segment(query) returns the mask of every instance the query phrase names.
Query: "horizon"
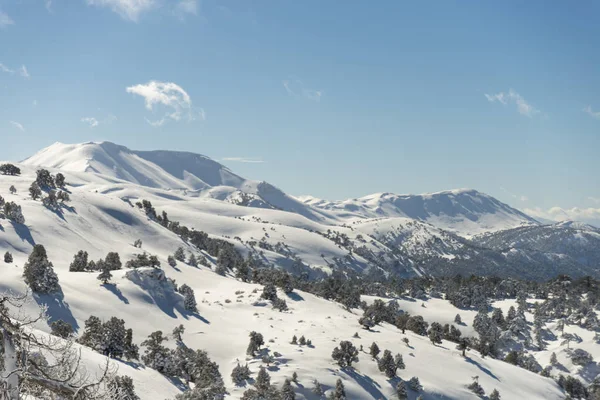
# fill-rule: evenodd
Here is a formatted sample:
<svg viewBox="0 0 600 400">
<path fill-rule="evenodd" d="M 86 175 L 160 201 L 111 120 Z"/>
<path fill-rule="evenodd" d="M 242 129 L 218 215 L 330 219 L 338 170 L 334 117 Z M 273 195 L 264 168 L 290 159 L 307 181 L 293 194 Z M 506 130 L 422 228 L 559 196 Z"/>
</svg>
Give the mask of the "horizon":
<svg viewBox="0 0 600 400">
<path fill-rule="evenodd" d="M 542 2 L 468 5 L 430 3 L 408 4 L 385 2 L 376 8 L 363 4 L 324 4 L 317 2 L 267 4 L 251 1 L 242 3 L 186 0 L 169 3 L 159 0 L 137 3 L 127 0 L 65 2 L 61 1 L 0 3 L 0 130 L 4 139 L 0 159 L 20 161 L 55 142 L 76 143 L 105 140 L 137 150 L 175 150 L 206 155 L 246 178 L 267 181 L 295 196 L 310 195 L 324 200 L 358 198 L 374 193 L 424 194 L 465 187 L 486 193 L 536 218 L 600 222 L 600 186 L 597 182 L 597 150 L 600 146 L 600 79 L 594 71 L 600 60 L 590 39 L 600 33 L 596 20 L 600 6 L 593 3 L 548 5 Z"/>
</svg>

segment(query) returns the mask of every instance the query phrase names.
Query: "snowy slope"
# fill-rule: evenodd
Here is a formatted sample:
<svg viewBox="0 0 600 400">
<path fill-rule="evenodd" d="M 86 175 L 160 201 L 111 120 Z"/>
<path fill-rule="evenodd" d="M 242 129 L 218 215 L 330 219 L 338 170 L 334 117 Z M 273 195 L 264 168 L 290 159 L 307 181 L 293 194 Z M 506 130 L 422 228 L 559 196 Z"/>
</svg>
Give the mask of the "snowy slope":
<svg viewBox="0 0 600 400">
<path fill-rule="evenodd" d="M 362 331 L 357 322 L 359 311 L 347 312 L 339 305 L 302 292 L 285 296 L 291 312 L 279 313 L 269 307 L 254 305 L 260 293 L 251 293 L 261 287 L 220 276 L 205 267 L 194 268 L 181 263 L 172 268 L 165 260 L 180 245 L 189 252 L 194 250 L 173 233 L 151 220 L 133 204 L 138 200 L 149 199 L 159 212 L 165 209 L 171 219 L 231 241 L 243 252 L 252 251 L 248 241 L 263 239 L 277 248 L 262 251 L 266 261 L 284 269 L 291 263 L 290 253 L 299 256 L 307 265 L 325 270 L 344 267 L 356 272 L 365 272 L 373 265 L 365 258 L 355 253 L 346 263 L 334 264 L 334 259 L 348 259 L 349 249 L 335 241 L 342 234 L 374 253 L 394 244 L 406 246 L 414 257 L 428 248 L 428 242 L 438 239 L 446 242 L 433 248 L 441 259 L 464 246 L 460 238 L 429 225 L 408 219 L 369 221 L 343 226 L 324 225 L 298 214 L 274 209 L 244 207 L 212 198 L 187 196 L 180 192 L 138 185 L 116 177 L 87 172 L 65 172 L 72 201 L 56 213 L 29 198 L 27 190 L 35 175 L 35 166 L 23 165 L 21 176 L 0 176 L 0 195 L 21 205 L 26 219 L 25 225 L 0 220 L 0 254 L 10 250 L 16 258 L 13 264 L 0 263 L 0 290 L 23 291 L 22 267 L 34 243 L 44 244 L 60 280 L 62 294 L 58 296 L 37 296 L 36 303 L 47 306 L 51 319 L 63 319 L 81 331 L 85 320 L 92 314 L 105 320 L 116 315 L 134 329 L 134 339 L 138 344 L 156 329 L 168 333 L 178 324 L 185 325 L 184 341 L 188 346 L 206 350 L 218 364 L 232 398 L 239 398 L 245 389 L 233 386 L 228 374 L 238 361 L 245 362 L 248 333 L 253 330 L 264 333 L 268 349 L 282 353 L 278 365 L 271 367 L 272 382 L 279 385 L 294 372 L 298 373 L 300 385 L 294 385 L 300 399 L 317 399 L 310 392 L 312 379 L 318 379 L 326 390 L 332 388 L 339 376 L 344 382 L 350 399 L 394 398 L 394 381 L 387 380 L 367 353 L 361 353 L 355 372 L 340 370 L 331 360 L 331 352 L 340 340 L 350 340 L 367 348 L 375 340 L 381 348 L 403 353 L 408 368 L 398 373 L 404 380 L 417 375 L 425 388 L 424 399 L 476 399 L 465 387 L 476 374 L 488 393 L 496 387 L 506 399 L 561 399 L 565 396 L 553 381 L 497 360 L 480 358 L 474 351 L 464 360 L 448 341 L 434 347 L 427 338 L 407 332 L 412 347 L 408 348 L 401 341 L 403 336 L 396 328 L 386 324 L 370 332 Z M 128 270 L 113 271 L 114 285 L 100 286 L 95 273 L 72 273 L 67 268 L 77 250 L 88 250 L 91 259 L 103 257 L 110 251 L 117 251 L 125 262 L 141 251 L 132 245 L 135 239 L 143 240 L 143 250 L 158 256 L 167 277 L 192 286 L 199 304 L 200 318 L 183 311 L 181 297 L 150 279 L 131 275 Z M 172 399 L 181 389 L 148 367 L 120 363 L 119 372 L 131 376 L 142 399 Z M 450 321 L 458 311 L 446 301 L 432 299 L 424 312 L 418 310 L 420 302 L 408 301 L 401 307 L 432 320 Z M 293 335 L 304 335 L 312 340 L 314 349 L 288 344 Z M 85 351 L 85 360 L 90 365 L 100 365 L 101 355 Z M 256 374 L 260 361 L 249 360 L 251 371 Z M 10 194 L 7 188 L 13 184 L 18 194 Z M 461 311 L 468 322 L 470 313 Z M 288 246 L 276 247 L 277 242 L 283 242 Z M 360 338 L 351 338 L 358 330 Z"/>
</svg>

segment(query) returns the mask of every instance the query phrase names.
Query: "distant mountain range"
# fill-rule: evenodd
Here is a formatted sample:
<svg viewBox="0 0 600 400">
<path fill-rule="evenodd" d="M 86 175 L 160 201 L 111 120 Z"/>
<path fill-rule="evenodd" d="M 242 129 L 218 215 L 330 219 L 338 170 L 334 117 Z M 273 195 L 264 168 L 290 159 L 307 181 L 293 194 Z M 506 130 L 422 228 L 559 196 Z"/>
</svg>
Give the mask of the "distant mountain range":
<svg viewBox="0 0 600 400">
<path fill-rule="evenodd" d="M 487 274 L 543 279 L 562 273 L 577 275 L 599 275 L 600 257 L 600 231 L 592 226 L 573 222 L 544 224 L 516 209 L 486 194 L 470 189 L 459 189 L 419 195 L 402 195 L 382 193 L 340 201 L 328 201 L 309 196 L 293 197 L 267 182 L 248 180 L 208 157 L 188 152 L 166 151 L 136 151 L 108 142 L 97 143 L 69 144 L 56 143 L 23 161 L 21 166 L 34 169 L 40 166 L 72 173 L 72 181 L 80 180 L 80 187 L 98 191 L 106 196 L 129 200 L 148 197 L 181 218 L 193 220 L 194 213 L 201 212 L 205 222 L 207 214 L 219 216 L 218 224 L 197 227 L 211 234 L 251 241 L 260 239 L 271 243 L 264 246 L 287 245 L 287 252 L 275 251 L 266 257 L 274 265 L 285 267 L 289 264 L 290 252 L 310 267 L 325 269 L 336 268 L 365 272 L 377 269 L 405 276 L 420 274 Z M 287 227 L 285 235 L 275 241 L 274 235 L 256 233 L 256 226 L 241 226 L 238 220 L 253 221 Z"/>
</svg>

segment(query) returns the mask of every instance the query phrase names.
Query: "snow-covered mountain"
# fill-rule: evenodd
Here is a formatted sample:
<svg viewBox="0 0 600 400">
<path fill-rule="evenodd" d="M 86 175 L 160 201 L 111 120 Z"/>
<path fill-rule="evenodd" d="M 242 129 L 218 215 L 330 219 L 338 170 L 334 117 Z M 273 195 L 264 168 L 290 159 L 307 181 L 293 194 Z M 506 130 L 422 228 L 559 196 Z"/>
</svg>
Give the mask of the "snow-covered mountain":
<svg viewBox="0 0 600 400">
<path fill-rule="evenodd" d="M 395 195 L 381 196 L 360 212 L 301 202 L 266 183 L 247 180 L 207 157 L 179 152 L 137 152 L 109 143 L 73 145 L 56 144 L 19 164 L 21 175 L 0 175 L 0 196 L 23 207 L 24 224 L 0 218 L 0 256 L 8 251 L 15 257 L 11 264 L 0 261 L 0 291 L 24 292 L 23 267 L 35 244 L 44 244 L 60 283 L 61 294 L 36 296 L 33 306 L 46 306 L 51 320 L 63 319 L 81 335 L 85 320 L 94 315 L 105 321 L 116 315 L 133 328 L 134 342 L 139 344 L 157 329 L 167 334 L 180 324 L 185 325 L 184 343 L 192 349 L 204 349 L 219 366 L 229 394 L 226 398 L 239 399 L 248 387 L 233 385 L 229 375 L 238 362 L 248 364 L 255 379 L 262 359 L 245 356 L 251 330 L 265 334 L 265 351 L 279 355 L 268 371 L 278 387 L 296 371 L 299 383 L 293 383 L 298 400 L 319 400 L 311 391 L 316 378 L 326 391 L 334 388 L 338 377 L 344 382 L 348 399 L 394 399 L 397 379 L 387 379 L 366 351 L 375 340 L 381 348 L 405 355 L 406 368 L 397 373 L 405 381 L 417 375 L 422 383 L 424 399 L 477 399 L 467 386 L 475 375 L 488 394 L 495 388 L 508 399 L 564 399 L 564 393 L 554 381 L 508 363 L 470 351 L 464 359 L 453 343 L 445 340 L 440 346 L 432 345 L 428 338 L 408 331 L 403 336 L 395 326 L 385 323 L 367 331 L 359 327 L 360 309 L 346 310 L 339 304 L 299 290 L 287 295 L 280 290 L 278 295 L 286 300 L 290 311 L 281 314 L 260 299 L 261 285 L 236 280 L 231 271 L 222 276 L 216 273 L 217 256 L 198 249 L 135 205 L 148 199 L 160 216 L 164 210 L 169 220 L 232 244 L 243 257 L 251 254 L 265 265 L 314 278 L 337 270 L 350 275 L 395 273 L 404 278 L 425 275 L 493 275 L 542 279 L 569 272 L 579 276 L 595 273 L 590 260 L 597 255 L 599 232 L 593 228 L 571 222 L 545 227 L 490 197 L 474 191 L 458 191 L 416 196 L 414 209 L 400 201 L 394 203 Z M 124 263 L 142 252 L 158 256 L 162 269 L 115 270 L 110 285 L 100 285 L 95 272 L 69 272 L 69 265 L 79 250 L 87 251 L 92 261 L 116 251 Z M 120 373 L 132 377 L 141 400 L 174 398 L 185 386 L 140 363 L 116 361 Z M 429 322 L 452 323 L 457 312 L 463 317 L 462 333 L 473 337 L 474 310 L 459 309 L 443 299 L 395 298 L 400 308 Z M 47 207 L 39 200 L 33 200 L 28 191 L 40 166 L 65 174 L 70 201 L 56 208 Z M 548 338 L 548 348 L 535 354 L 541 365 L 548 365 L 551 353 L 556 352 L 560 361 L 560 373 L 569 373 L 591 383 L 593 367 L 585 369 L 574 365 L 558 337 Z M 338 368 L 331 360 L 332 351 L 343 339 L 365 347 L 353 369 Z M 182 296 L 174 291 L 171 281 L 189 285 L 197 295 L 199 314 L 192 315 L 184 310 Z M 179 260 L 173 267 L 166 262 L 177 248 L 206 258 L 207 265 L 195 267 Z M 597 355 L 597 346 L 592 332 L 571 324 L 566 328 L 581 337 L 580 346 Z M 102 355 L 82 346 L 82 359 L 91 370 L 102 362 Z M 462 235 L 523 223 L 520 227 L 469 238 Z M 295 335 L 310 338 L 314 347 L 292 345 L 289 340 Z M 504 300 L 493 303 L 506 313 L 515 300 Z M 389 214 L 380 215 L 373 211 L 379 201 Z M 37 324 L 39 331 L 49 333 L 49 325 Z M 138 238 L 143 243 L 141 249 L 133 245 Z M 557 248 L 564 237 L 568 246 Z M 443 229 L 452 223 L 456 232 Z M 410 339 L 408 348 L 401 339 Z M 588 254 L 583 263 L 580 254 Z M 174 339 L 166 343 L 174 348 Z"/>
<path fill-rule="evenodd" d="M 417 195 L 400 195 L 389 193 L 379 193 L 359 198 L 340 201 L 328 201 L 308 196 L 298 197 L 306 204 L 349 218 L 356 217 L 361 218 L 406 217 L 427 222 L 440 228 L 466 236 L 512 228 L 525 225 L 535 225 L 539 224 L 535 219 L 505 204 L 490 196 L 472 189 L 458 189 L 434 193 Z"/>
</svg>

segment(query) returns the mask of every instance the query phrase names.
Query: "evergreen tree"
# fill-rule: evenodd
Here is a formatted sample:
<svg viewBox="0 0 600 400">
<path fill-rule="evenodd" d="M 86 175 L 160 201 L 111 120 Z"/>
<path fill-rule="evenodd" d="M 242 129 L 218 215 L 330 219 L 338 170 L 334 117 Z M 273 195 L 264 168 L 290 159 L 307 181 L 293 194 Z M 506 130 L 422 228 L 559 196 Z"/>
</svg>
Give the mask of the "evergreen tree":
<svg viewBox="0 0 600 400">
<path fill-rule="evenodd" d="M 42 196 L 42 192 L 38 184 L 34 181 L 30 186 L 29 188 L 29 192 L 30 196 L 33 200 L 37 200 L 38 199 Z"/>
<path fill-rule="evenodd" d="M 292 375 L 292 379 L 291 379 L 294 383 L 298 383 L 298 375 L 296 371 L 294 371 Z"/>
<path fill-rule="evenodd" d="M 9 189 L 10 193 L 14 195 L 15 194 L 17 193 L 17 190 L 14 185 L 11 185 Z"/>
<path fill-rule="evenodd" d="M 155 331 L 149 335 L 148 339 L 147 339 L 140 344 L 145 347 L 144 352 L 141 358 L 145 364 L 161 373 L 165 373 L 170 363 L 170 352 L 162 343 L 167 340 L 163 335 L 161 331 Z"/>
<path fill-rule="evenodd" d="M 25 219 L 22 213 L 21 206 L 13 202 L 5 202 L 3 209 L 5 218 L 18 224 L 25 224 Z"/>
<path fill-rule="evenodd" d="M 430 341 L 434 344 L 438 343 L 442 343 L 443 332 L 443 328 L 442 325 L 436 322 L 433 322 L 428 332 L 428 334 Z"/>
<path fill-rule="evenodd" d="M 118 270 L 122 269 L 122 262 L 121 262 L 119 254 L 116 252 L 109 252 L 106 257 L 104 261 L 105 265 L 106 263 L 106 268 L 111 271 Z"/>
<path fill-rule="evenodd" d="M 63 174 L 61 173 L 57 173 L 55 177 L 55 183 L 57 187 L 61 188 L 65 186 L 65 178 Z"/>
<path fill-rule="evenodd" d="M 406 368 L 403 360 L 403 356 L 399 353 L 397 354 L 396 355 L 394 359 L 396 364 L 396 366 L 397 368 L 402 370 Z"/>
<path fill-rule="evenodd" d="M 497 389 L 494 389 L 490 395 L 489 398 L 489 400 L 501 400 L 501 396 Z"/>
<path fill-rule="evenodd" d="M 133 338 L 132 329 L 130 328 L 126 330 L 125 338 L 124 353 L 125 358 L 129 360 L 139 360 L 139 349 L 137 345 L 133 343 Z"/>
<path fill-rule="evenodd" d="M 397 385 L 396 388 L 396 395 L 397 393 L 398 400 L 406 400 L 408 397 L 407 389 L 406 385 L 404 381 L 400 380 Z"/>
<path fill-rule="evenodd" d="M 282 390 L 282 400 L 295 400 L 296 398 L 294 390 L 289 379 L 285 379 Z"/>
<path fill-rule="evenodd" d="M 103 268 L 101 272 L 98 276 L 97 279 L 101 281 L 103 285 L 106 285 L 112 279 L 112 275 L 106 263 L 103 263 Z"/>
<path fill-rule="evenodd" d="M 108 384 L 109 389 L 113 395 L 113 398 L 121 400 L 140 400 L 139 396 L 135 393 L 135 387 L 132 379 L 128 376 L 116 376 L 110 380 Z"/>
<path fill-rule="evenodd" d="M 276 299 L 277 297 L 277 291 L 276 287 L 272 283 L 268 283 L 268 284 L 264 286 L 261 296 L 263 299 L 272 301 Z"/>
<path fill-rule="evenodd" d="M 196 267 L 198 266 L 198 262 L 196 257 L 192 252 L 188 260 L 188 264 L 191 266 Z"/>
<path fill-rule="evenodd" d="M 296 345 L 297 343 L 297 339 L 296 335 L 293 335 L 293 337 L 291 341 L 291 345 L 292 344 Z"/>
<path fill-rule="evenodd" d="M 324 394 L 323 388 L 322 387 L 319 381 L 315 379 L 313 382 L 313 386 L 312 393 L 320 397 Z"/>
<path fill-rule="evenodd" d="M 236 367 L 232 370 L 231 377 L 234 384 L 238 385 L 242 385 L 246 380 L 250 379 L 250 370 L 247 364 L 244 366 L 242 366 L 238 363 Z"/>
<path fill-rule="evenodd" d="M 462 324 L 462 320 L 460 314 L 456 314 L 455 319 L 454 317 L 454 322 L 459 325 Z"/>
<path fill-rule="evenodd" d="M 358 362 L 358 351 L 351 342 L 347 341 L 342 341 L 339 343 L 339 347 L 335 347 L 332 353 L 332 357 L 338 364 L 341 368 L 347 367 L 351 367 L 352 362 Z"/>
<path fill-rule="evenodd" d="M 125 349 L 125 342 L 126 332 L 124 320 L 112 316 L 108 321 L 103 324 L 101 350 L 104 355 L 113 358 L 120 358 L 124 355 Z"/>
<path fill-rule="evenodd" d="M 19 168 L 12 164 L 7 163 L 5 164 L 0 165 L 0 173 L 4 174 L 5 175 L 19 175 L 21 172 Z"/>
<path fill-rule="evenodd" d="M 45 189 L 50 189 L 55 187 L 55 183 L 49 171 L 45 169 L 41 169 L 36 171 L 36 181 L 40 188 Z"/>
<path fill-rule="evenodd" d="M 27 285 L 36 293 L 55 293 L 60 291 L 59 281 L 57 276 L 53 269 L 53 265 L 48 259 L 44 246 L 38 244 L 34 246 L 33 250 L 24 266 L 23 276 Z"/>
<path fill-rule="evenodd" d="M 307 344 L 307 341 L 304 335 L 303 335 L 299 338 L 298 343 L 299 345 L 303 346 Z"/>
<path fill-rule="evenodd" d="M 423 388 L 418 377 L 413 377 L 408 381 L 408 385 L 410 389 L 416 392 L 419 392 L 424 389 Z"/>
<path fill-rule="evenodd" d="M 554 366 L 558 364 L 558 362 L 557 357 L 555 352 L 552 352 L 550 360 L 550 364 Z"/>
<path fill-rule="evenodd" d="M 266 393 L 269 391 L 270 385 L 270 376 L 266 370 L 263 366 L 260 366 L 258 374 L 254 385 L 257 391 L 262 394 L 262 393 Z"/>
<path fill-rule="evenodd" d="M 393 378 L 396 374 L 397 366 L 392 354 L 389 350 L 385 350 L 382 357 L 378 360 L 378 366 L 379 370 L 385 374 L 389 378 Z"/>
<path fill-rule="evenodd" d="M 7 251 L 4 255 L 4 262 L 8 264 L 12 263 L 13 261 L 13 257 L 11 253 Z"/>
<path fill-rule="evenodd" d="M 169 266 L 174 267 L 177 265 L 176 259 L 172 256 L 170 254 L 167 258 L 167 262 Z"/>
<path fill-rule="evenodd" d="M 74 257 L 72 262 L 69 267 L 69 271 L 74 272 L 82 272 L 86 270 L 88 266 L 88 254 L 86 251 L 80 250 Z"/>
<path fill-rule="evenodd" d="M 375 359 L 377 359 L 377 357 L 380 352 L 380 350 L 378 346 L 374 341 L 370 347 L 370 351 L 369 352 L 371 356 Z"/>
<path fill-rule="evenodd" d="M 474 381 L 466 387 L 470 390 L 479 396 L 483 396 L 485 395 L 485 391 L 484 390 L 478 382 L 478 377 L 474 377 Z"/>
<path fill-rule="evenodd" d="M 178 247 L 175 252 L 173 256 L 177 261 L 185 262 L 185 253 L 183 247 Z"/>
<path fill-rule="evenodd" d="M 332 394 L 331 399 L 334 400 L 346 400 L 347 398 L 345 392 L 345 388 L 341 379 L 336 380 L 336 385 L 335 390 Z"/>
<path fill-rule="evenodd" d="M 178 341 L 182 341 L 182 334 L 184 333 L 185 329 L 185 328 L 181 323 L 180 325 L 174 328 L 172 333 L 176 340 Z"/>
<path fill-rule="evenodd" d="M 85 346 L 92 348 L 94 351 L 99 349 L 103 339 L 103 328 L 101 320 L 97 317 L 91 315 L 85 322 L 85 327 L 84 332 L 78 341 L 80 343 Z"/>
<path fill-rule="evenodd" d="M 56 320 L 51 323 L 51 334 L 62 338 L 68 338 L 73 335 L 74 331 L 72 326 L 68 323 L 62 320 Z"/>
<path fill-rule="evenodd" d="M 191 288 L 185 292 L 184 297 L 184 308 L 188 311 L 194 313 L 198 312 L 194 291 Z"/>
<path fill-rule="evenodd" d="M 247 355 L 253 356 L 254 357 L 256 352 L 259 351 L 260 347 L 264 344 L 264 340 L 262 334 L 252 331 L 249 336 L 250 336 L 250 341 L 246 351 Z"/>
</svg>

